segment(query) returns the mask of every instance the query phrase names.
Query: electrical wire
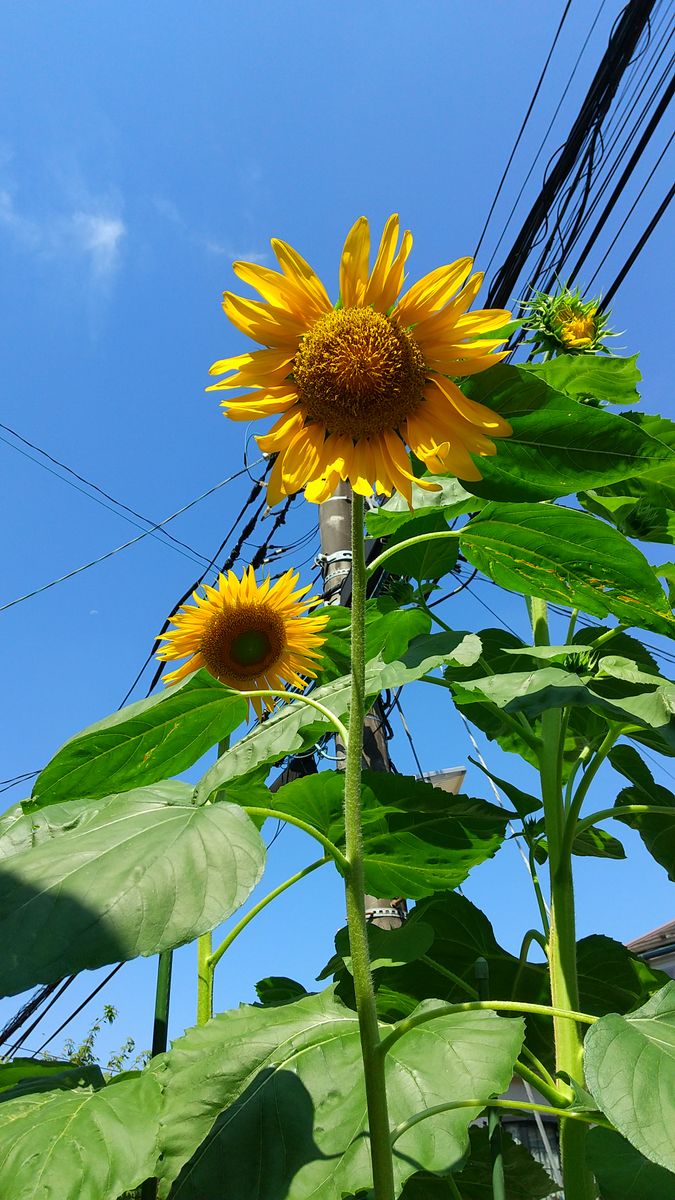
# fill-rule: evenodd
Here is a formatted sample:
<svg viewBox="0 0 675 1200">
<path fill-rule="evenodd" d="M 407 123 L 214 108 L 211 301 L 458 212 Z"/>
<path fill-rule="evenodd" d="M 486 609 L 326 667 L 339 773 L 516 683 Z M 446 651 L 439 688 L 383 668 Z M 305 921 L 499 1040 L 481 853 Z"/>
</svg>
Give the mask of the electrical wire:
<svg viewBox="0 0 675 1200">
<path fill-rule="evenodd" d="M 125 963 L 118 963 L 108 974 L 88 995 L 81 1003 L 42 1044 L 30 1057 L 35 1058 L 44 1051 L 45 1047 L 67 1027 L 67 1026 L 107 984 L 122 967 Z"/>
<path fill-rule="evenodd" d="M 112 496 L 37 445 L 31 442 L 9 426 L 0 421 L 0 427 L 27 446 L 36 451 L 100 495 L 94 495 L 49 467 L 43 462 L 14 444 L 0 434 L 0 441 L 94 502 L 130 523 L 136 528 L 143 529 L 138 520 L 150 526 L 149 533 L 159 541 L 173 543 L 172 547 L 193 561 L 206 561 L 205 557 L 188 544 L 176 538 L 170 533 L 162 530 L 156 532 L 159 528 L 153 521 Z M 128 512 L 132 517 L 124 515 Z"/>
<path fill-rule="evenodd" d="M 474 253 L 474 260 L 477 256 L 510 168 L 533 109 L 546 74 L 552 56 L 568 14 L 572 0 L 568 0 L 565 7 L 551 46 L 522 123 L 501 178 L 487 216 Z"/>
<path fill-rule="evenodd" d="M 151 534 L 153 530 L 161 528 L 201 502 L 205 499 L 245 473 L 243 468 L 210 488 L 157 524 L 151 529 L 144 531 L 136 537 L 120 545 L 98 557 L 65 574 L 60 576 L 41 586 L 0 606 L 0 613 L 4 612 L 17 605 L 35 597 L 60 584 L 103 562 L 140 541 Z"/>
</svg>

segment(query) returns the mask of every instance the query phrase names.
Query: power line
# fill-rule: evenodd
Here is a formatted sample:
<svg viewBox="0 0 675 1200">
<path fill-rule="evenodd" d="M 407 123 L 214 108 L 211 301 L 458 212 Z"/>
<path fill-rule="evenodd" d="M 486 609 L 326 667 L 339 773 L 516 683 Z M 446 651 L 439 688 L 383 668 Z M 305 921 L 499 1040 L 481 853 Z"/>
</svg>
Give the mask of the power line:
<svg viewBox="0 0 675 1200">
<path fill-rule="evenodd" d="M 488 226 L 514 157 L 528 122 L 548 68 L 549 64 L 568 14 L 571 4 L 571 0 L 567 0 L 566 5 L 551 46 L 532 97 L 498 186 L 478 241 L 474 255 L 476 259 L 481 246 Z"/>
<path fill-rule="evenodd" d="M 653 216 L 647 227 L 643 232 L 617 276 L 604 296 L 603 303 L 608 306 L 621 285 L 663 216 L 675 194 L 675 185 L 673 185 Z"/>
<path fill-rule="evenodd" d="M 210 488 L 169 516 L 162 521 L 154 525 L 152 529 L 146 530 L 135 537 L 100 556 L 61 576 L 1 606 L 0 613 L 4 612 L 18 604 L 37 596 L 57 585 L 76 576 L 110 558 L 140 541 L 151 534 L 153 530 L 161 528 L 228 484 L 247 472 L 244 467 L 237 472 Z"/>
<path fill-rule="evenodd" d="M 31 1056 L 33 1058 L 37 1057 L 54 1038 L 58 1036 L 67 1026 L 86 1006 L 106 985 L 122 967 L 125 963 L 118 963 L 108 974 L 101 983 L 96 986 L 81 1003 L 42 1044 Z"/>
<path fill-rule="evenodd" d="M 189 552 L 183 556 L 196 560 L 205 561 L 205 557 L 188 544 L 176 538 L 170 533 L 161 530 L 159 537 L 154 531 L 156 527 L 153 521 L 107 493 L 97 485 L 79 474 L 66 464 L 55 458 L 41 447 L 31 442 L 9 426 L 0 421 L 0 427 L 27 446 L 34 450 L 103 497 L 103 500 L 54 470 L 1 435 L 0 441 L 37 465 L 84 496 L 138 528 L 143 528 L 137 521 L 125 516 L 125 511 L 153 528 L 149 532 L 163 542 L 164 538 L 173 543 L 180 553 Z M 112 503 L 105 503 L 106 499 Z"/>
</svg>

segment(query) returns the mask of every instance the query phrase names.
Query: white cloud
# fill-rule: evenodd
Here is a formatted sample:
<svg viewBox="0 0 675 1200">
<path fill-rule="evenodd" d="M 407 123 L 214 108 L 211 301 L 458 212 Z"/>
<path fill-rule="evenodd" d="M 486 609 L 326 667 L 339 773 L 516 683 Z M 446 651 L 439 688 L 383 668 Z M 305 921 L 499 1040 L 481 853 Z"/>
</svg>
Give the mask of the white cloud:
<svg viewBox="0 0 675 1200">
<path fill-rule="evenodd" d="M 79 212 L 71 218 L 72 230 L 75 241 L 85 253 L 89 255 L 92 271 L 98 277 L 109 277 L 117 268 L 120 249 L 120 243 L 126 232 L 126 226 L 120 218 L 98 214 Z"/>
<path fill-rule="evenodd" d="M 24 212 L 17 205 L 11 192 L 6 189 L 0 191 L 0 231 L 4 230 L 17 248 L 47 261 L 69 261 L 76 267 L 83 264 L 88 268 L 91 280 L 99 284 L 110 281 L 119 264 L 121 243 L 127 231 L 124 221 L 111 204 L 93 201 L 75 211 L 50 211 L 38 215 Z"/>
</svg>

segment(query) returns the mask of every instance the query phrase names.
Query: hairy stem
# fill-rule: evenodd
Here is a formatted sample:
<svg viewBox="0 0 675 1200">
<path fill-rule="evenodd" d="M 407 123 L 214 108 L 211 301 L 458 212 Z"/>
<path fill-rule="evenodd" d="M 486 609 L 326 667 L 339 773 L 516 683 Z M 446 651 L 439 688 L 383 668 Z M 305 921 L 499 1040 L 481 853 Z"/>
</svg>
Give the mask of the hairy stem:
<svg viewBox="0 0 675 1200">
<path fill-rule="evenodd" d="M 550 900 L 551 913 L 548 951 L 552 1004 L 555 1009 L 576 1010 L 579 1006 L 578 978 L 577 974 L 575 914 L 571 851 L 565 849 L 565 813 L 562 789 L 562 757 L 563 715 L 559 709 L 547 709 L 542 714 L 542 745 L 539 754 L 539 764 L 549 858 Z M 566 1119 L 561 1122 L 560 1140 L 563 1181 L 566 1200 L 594 1200 L 595 1188 L 592 1176 L 585 1164 L 585 1128 Z M 557 1072 L 564 1072 L 583 1085 L 583 1040 L 577 1023 L 554 1015 L 554 1032 Z M 549 645 L 547 602 L 532 597 L 531 612 L 535 645 Z M 573 1093 L 568 1088 L 568 1099 Z"/>
<path fill-rule="evenodd" d="M 197 1025 L 204 1025 L 213 1017 L 213 971 L 208 963 L 212 953 L 212 932 L 210 931 L 197 939 Z"/>
<path fill-rule="evenodd" d="M 363 842 L 361 816 L 361 778 L 365 708 L 365 623 L 366 569 L 364 553 L 363 498 L 355 493 L 352 497 L 352 633 L 351 656 L 351 700 L 346 754 L 344 799 L 346 856 L 349 868 L 345 883 L 348 931 L 366 1091 L 375 1200 L 394 1200 L 395 1191 L 383 1054 L 379 1054 L 380 1038 L 370 963 L 364 900 L 365 888 Z"/>
</svg>

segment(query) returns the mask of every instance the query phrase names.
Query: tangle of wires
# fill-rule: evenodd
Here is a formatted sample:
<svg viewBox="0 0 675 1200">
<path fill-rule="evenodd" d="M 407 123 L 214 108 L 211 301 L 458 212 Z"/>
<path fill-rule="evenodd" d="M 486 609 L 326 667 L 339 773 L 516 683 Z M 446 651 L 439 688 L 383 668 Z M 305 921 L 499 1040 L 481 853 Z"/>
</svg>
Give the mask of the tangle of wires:
<svg viewBox="0 0 675 1200">
<path fill-rule="evenodd" d="M 618 231 L 612 231 L 609 219 L 614 207 L 636 173 L 663 120 L 673 95 L 673 56 L 669 49 L 673 31 L 666 0 L 630 0 L 616 21 L 608 45 L 577 116 L 560 150 L 551 157 L 541 188 L 490 287 L 487 304 L 503 308 L 514 295 L 528 295 L 537 290 L 551 291 L 558 280 L 574 281 L 601 235 L 611 240 L 593 277 L 592 282 L 614 247 L 662 161 L 671 142 L 664 142 Z M 605 305 L 609 302 L 664 212 L 672 196 L 672 189 L 658 208 L 605 295 Z M 507 219 L 509 224 L 525 187 L 526 179 Z M 537 158 L 552 127 L 552 120 L 537 153 Z M 553 116 L 554 121 L 569 85 L 569 81 Z M 512 349 L 524 336 L 522 331 L 511 342 Z"/>
</svg>

